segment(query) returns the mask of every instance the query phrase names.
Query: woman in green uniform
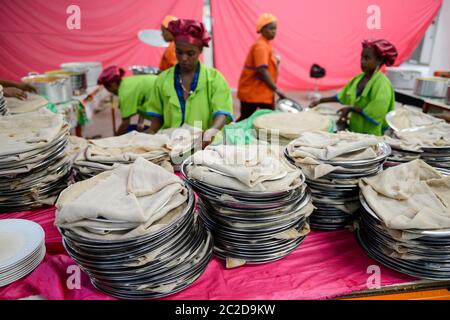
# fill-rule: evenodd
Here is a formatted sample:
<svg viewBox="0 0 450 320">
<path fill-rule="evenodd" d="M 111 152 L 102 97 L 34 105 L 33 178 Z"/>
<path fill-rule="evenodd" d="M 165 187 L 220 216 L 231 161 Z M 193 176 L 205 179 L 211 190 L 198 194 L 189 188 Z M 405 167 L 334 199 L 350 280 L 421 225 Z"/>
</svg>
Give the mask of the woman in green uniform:
<svg viewBox="0 0 450 320">
<path fill-rule="evenodd" d="M 104 70 L 99 77 L 98 82 L 99 85 L 103 85 L 109 92 L 119 97 L 119 105 L 118 107 L 121 115 L 122 121 L 117 131 L 117 136 L 133 130 L 142 131 L 146 129 L 143 125 L 145 115 L 144 112 L 144 105 L 150 97 L 150 94 L 153 88 L 156 77 L 155 75 L 139 75 L 124 77 L 125 71 L 117 66 L 110 66 Z M 139 114 L 139 120 L 137 125 L 131 125 L 131 119 L 135 114 Z"/>
<path fill-rule="evenodd" d="M 151 124 L 148 133 L 155 133 L 160 129 L 179 127 L 186 124 L 200 128 L 204 131 L 203 138 L 203 147 L 207 146 L 218 134 L 226 124 L 232 121 L 232 99 L 231 92 L 223 76 L 218 70 L 204 66 L 198 61 L 204 47 L 208 47 L 210 37 L 202 23 L 194 20 L 183 19 L 170 22 L 168 29 L 174 36 L 176 48 L 177 64 L 161 73 L 156 80 L 151 96 L 145 108 L 145 115 L 151 118 Z"/>
<path fill-rule="evenodd" d="M 312 108 L 321 103 L 334 102 L 338 102 L 348 106 L 339 111 L 341 122 L 347 122 L 348 115 L 350 114 L 349 130 L 354 132 L 370 134 L 381 136 L 388 127 L 385 118 L 386 114 L 394 109 L 395 105 L 395 94 L 391 82 L 380 70 L 382 65 L 390 66 L 393 65 L 398 54 L 396 49 L 391 43 L 386 40 L 381 39 L 379 40 L 366 40 L 362 42 L 361 68 L 363 72 L 354 77 L 336 96 L 324 98 L 314 102 L 309 106 Z"/>
</svg>

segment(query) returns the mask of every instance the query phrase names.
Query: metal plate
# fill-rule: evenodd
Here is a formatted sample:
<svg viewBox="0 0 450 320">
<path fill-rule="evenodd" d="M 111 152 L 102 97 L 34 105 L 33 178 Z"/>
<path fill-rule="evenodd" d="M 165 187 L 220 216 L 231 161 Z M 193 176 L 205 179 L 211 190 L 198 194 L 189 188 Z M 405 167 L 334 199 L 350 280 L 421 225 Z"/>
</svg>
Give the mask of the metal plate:
<svg viewBox="0 0 450 320">
<path fill-rule="evenodd" d="M 129 241 L 122 243 L 123 247 L 116 246 L 117 250 L 115 255 L 102 254 L 104 255 L 86 254 L 86 247 L 79 247 L 77 242 L 65 237 L 66 233 L 63 229 L 64 245 L 71 256 L 89 275 L 94 286 L 110 295 L 122 298 L 138 299 L 163 297 L 179 291 L 187 287 L 203 273 L 212 255 L 213 240 L 202 223 L 193 224 L 191 218 L 189 223 L 185 222 L 177 232 L 167 232 L 165 241 L 160 241 L 159 245 L 162 251 L 152 260 L 142 265 L 136 266 L 127 266 L 127 262 L 136 261 L 140 255 L 159 249 L 144 241 Z M 174 289 L 169 292 L 156 292 L 139 290 L 139 286 L 146 284 L 156 287 L 172 283 L 177 283 Z M 175 226 L 179 221 L 172 221 L 171 226 Z M 189 214 L 193 217 L 192 209 Z M 192 200 L 194 194 L 190 193 Z M 127 248 L 133 248 L 129 252 Z M 117 245 L 117 241 L 112 244 Z M 94 242 L 94 247 L 98 245 Z"/>
<path fill-rule="evenodd" d="M 285 196 L 290 191 L 297 188 L 305 182 L 305 177 L 302 171 L 300 177 L 301 181 L 297 186 L 290 188 L 285 189 L 281 191 L 275 192 L 251 191 L 245 191 L 233 190 L 211 185 L 207 185 L 199 181 L 192 179 L 188 178 L 188 174 L 189 166 L 193 164 L 190 157 L 185 160 L 181 166 L 181 173 L 184 179 L 190 183 L 192 182 L 194 183 L 215 191 L 219 193 L 245 198 L 261 199 L 262 198 L 273 198 Z"/>
<path fill-rule="evenodd" d="M 320 162 L 330 164 L 330 165 L 341 166 L 347 168 L 358 168 L 370 166 L 375 164 L 384 162 L 386 158 L 390 155 L 392 150 L 389 144 L 383 142 L 379 142 L 377 146 L 378 152 L 377 157 L 372 159 L 358 160 L 349 161 L 337 160 L 319 160 Z M 284 151 L 285 155 L 291 163 L 295 164 L 295 162 L 289 155 L 287 146 Z"/>
</svg>

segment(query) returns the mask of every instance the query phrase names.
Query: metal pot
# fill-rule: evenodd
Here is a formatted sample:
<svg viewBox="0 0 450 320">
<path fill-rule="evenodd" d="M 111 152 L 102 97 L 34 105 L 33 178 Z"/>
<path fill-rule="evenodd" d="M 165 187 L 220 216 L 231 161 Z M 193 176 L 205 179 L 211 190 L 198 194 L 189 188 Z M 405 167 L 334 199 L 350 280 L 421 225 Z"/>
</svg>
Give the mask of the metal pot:
<svg viewBox="0 0 450 320">
<path fill-rule="evenodd" d="M 72 98 L 72 88 L 71 84 L 70 77 L 66 75 L 51 75 L 45 74 L 29 73 L 29 75 L 22 78 L 22 81 L 31 85 L 36 88 L 39 94 L 45 96 L 50 102 L 55 103 L 60 103 L 70 101 Z"/>
<path fill-rule="evenodd" d="M 450 81 L 449 79 L 447 90 L 446 100 L 446 104 L 450 105 Z"/>
<path fill-rule="evenodd" d="M 129 70 L 133 72 L 133 75 L 154 74 L 158 74 L 160 71 L 161 70 L 157 67 L 154 67 L 137 65 L 133 65 L 129 67 Z"/>
<path fill-rule="evenodd" d="M 442 99 L 446 97 L 448 86 L 448 80 L 444 78 L 436 77 L 431 77 L 427 78 L 417 78 L 415 84 L 414 90 L 414 94 L 426 97 Z"/>
<path fill-rule="evenodd" d="M 60 66 L 61 69 L 69 71 L 82 71 L 87 69 L 87 87 L 92 87 L 97 85 L 97 81 L 102 71 L 102 63 L 98 62 L 69 62 L 65 63 L 62 63 Z"/>
<path fill-rule="evenodd" d="M 397 67 L 387 67 L 386 69 L 387 73 L 386 74 L 395 89 L 413 90 L 414 88 L 416 78 L 420 77 L 422 74 L 419 70 L 411 70 L 401 69 Z"/>
<path fill-rule="evenodd" d="M 84 69 L 84 70 L 75 71 L 59 70 L 55 70 L 46 72 L 46 74 L 59 75 L 67 75 L 70 77 L 72 88 L 73 94 L 74 96 L 78 96 L 82 95 L 86 93 L 87 85 L 87 75 L 88 69 Z"/>
</svg>

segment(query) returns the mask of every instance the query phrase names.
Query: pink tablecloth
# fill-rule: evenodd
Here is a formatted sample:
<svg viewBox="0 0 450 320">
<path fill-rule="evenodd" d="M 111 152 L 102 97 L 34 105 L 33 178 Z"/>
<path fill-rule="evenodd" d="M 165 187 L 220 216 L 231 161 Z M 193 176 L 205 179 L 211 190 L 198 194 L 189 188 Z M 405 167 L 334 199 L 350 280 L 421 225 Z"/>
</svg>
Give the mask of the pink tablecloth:
<svg viewBox="0 0 450 320">
<path fill-rule="evenodd" d="M 263 300 L 276 299 L 322 299 L 331 298 L 357 291 L 367 289 L 368 278 L 373 274 L 368 267 L 372 265 L 379 265 L 381 272 L 381 286 L 399 284 L 414 281 L 415 279 L 386 268 L 369 258 L 359 246 L 351 232 L 343 230 L 332 232 L 311 232 L 297 249 L 284 259 L 269 264 L 245 266 L 229 270 L 225 269 L 223 261 L 215 258 L 209 264 L 206 271 L 193 285 L 181 292 L 165 299 L 222 299 L 226 300 L 243 299 L 259 299 Z M 25 278 L 0 289 L 0 299 L 17 299 L 35 295 L 39 295 L 47 299 L 113 299 L 95 289 L 90 283 L 87 275 L 81 272 L 81 285 L 77 288 L 72 267 L 76 263 L 66 254 L 61 242 L 61 237 L 53 224 L 55 208 L 51 208 L 0 215 L 0 219 L 11 218 L 20 218 L 32 220 L 42 225 L 46 233 L 47 254 L 40 266 Z"/>
</svg>

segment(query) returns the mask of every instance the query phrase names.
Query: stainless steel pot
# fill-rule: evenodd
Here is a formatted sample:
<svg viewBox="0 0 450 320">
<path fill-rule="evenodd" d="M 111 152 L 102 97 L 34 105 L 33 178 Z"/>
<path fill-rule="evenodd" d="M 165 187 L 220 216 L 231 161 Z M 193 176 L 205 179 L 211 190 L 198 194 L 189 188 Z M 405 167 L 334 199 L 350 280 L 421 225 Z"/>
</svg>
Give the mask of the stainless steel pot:
<svg viewBox="0 0 450 320">
<path fill-rule="evenodd" d="M 46 72 L 46 74 L 55 75 L 66 75 L 70 77 L 72 88 L 72 92 L 74 96 L 79 96 L 85 94 L 87 89 L 87 75 L 88 69 L 81 69 L 78 71 L 56 70 Z"/>
<path fill-rule="evenodd" d="M 422 73 L 416 70 L 409 70 L 403 69 L 396 67 L 386 67 L 386 74 L 395 89 L 414 90 L 415 80 L 420 77 Z"/>
<path fill-rule="evenodd" d="M 92 87 L 97 85 L 97 82 L 98 78 L 102 71 L 102 63 L 98 62 L 68 62 L 66 63 L 62 63 L 60 66 L 61 69 L 69 71 L 76 71 L 74 72 L 80 71 L 87 70 L 87 87 Z"/>
<path fill-rule="evenodd" d="M 133 75 L 154 74 L 158 74 L 160 71 L 161 70 L 157 67 L 154 67 L 137 65 L 133 65 L 129 67 L 129 70 L 133 72 Z"/>
<path fill-rule="evenodd" d="M 31 85 L 35 87 L 40 95 L 45 96 L 50 102 L 55 103 L 60 103 L 70 101 L 72 98 L 72 87 L 69 75 L 51 75 L 45 74 L 29 73 L 29 75 L 22 78 L 22 81 Z"/>
<path fill-rule="evenodd" d="M 417 78 L 415 84 L 414 90 L 414 94 L 426 97 L 442 99 L 446 97 L 448 86 L 448 80 L 444 78 L 436 77 L 431 77 L 427 78 Z"/>
<path fill-rule="evenodd" d="M 449 79 L 448 84 L 447 91 L 446 100 L 446 104 L 450 105 L 450 81 Z"/>
</svg>

